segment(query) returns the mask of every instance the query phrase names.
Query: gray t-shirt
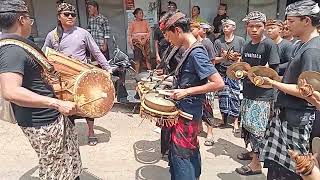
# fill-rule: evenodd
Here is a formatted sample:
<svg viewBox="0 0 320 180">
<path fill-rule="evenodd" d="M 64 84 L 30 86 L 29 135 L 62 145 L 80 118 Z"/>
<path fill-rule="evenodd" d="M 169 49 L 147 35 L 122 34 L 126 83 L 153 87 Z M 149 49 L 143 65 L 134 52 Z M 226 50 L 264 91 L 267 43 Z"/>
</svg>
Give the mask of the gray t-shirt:
<svg viewBox="0 0 320 180">
<path fill-rule="evenodd" d="M 208 54 L 209 59 L 212 60 L 214 57 L 214 48 L 213 44 L 209 38 L 204 38 L 201 42 L 204 46 Z"/>
<path fill-rule="evenodd" d="M 221 57 L 221 49 L 227 50 L 228 48 L 233 46 L 235 52 L 237 52 L 241 53 L 242 51 L 242 49 L 245 43 L 245 39 L 239 36 L 234 36 L 234 39 L 229 43 L 225 41 L 225 37 L 223 36 L 222 36 L 214 42 L 214 58 L 217 57 Z M 218 71 L 222 76 L 226 76 L 226 72 L 227 68 L 235 61 L 228 60 L 224 60 L 224 61 L 220 63 L 215 65 Z"/>
<path fill-rule="evenodd" d="M 316 37 L 306 43 L 298 42 L 293 51 L 292 57 L 289 63 L 286 73 L 284 74 L 282 82 L 289 84 L 298 84 L 298 78 L 301 73 L 305 71 L 315 71 L 320 72 L 320 37 Z M 282 107 L 293 109 L 298 109 L 303 110 L 308 109 L 313 110 L 316 108 L 303 99 L 296 97 L 280 92 L 277 99 L 277 104 Z"/>
<path fill-rule="evenodd" d="M 288 63 L 290 59 L 292 51 L 292 43 L 289 41 L 285 39 L 284 39 L 278 44 L 277 45 L 280 60 L 279 69 L 279 75 L 282 77 L 288 65 Z"/>
<path fill-rule="evenodd" d="M 268 62 L 269 66 L 274 66 L 279 64 L 280 62 L 276 44 L 269 38 L 266 38 L 257 44 L 252 44 L 252 40 L 244 46 L 243 51 L 243 55 L 242 57 L 243 61 L 248 63 L 251 67 L 256 66 L 265 66 Z M 272 89 L 266 89 L 257 87 L 248 79 L 250 78 L 246 78 L 243 82 L 243 88 L 244 98 L 255 100 L 270 100 L 274 98 L 274 90 Z"/>
</svg>

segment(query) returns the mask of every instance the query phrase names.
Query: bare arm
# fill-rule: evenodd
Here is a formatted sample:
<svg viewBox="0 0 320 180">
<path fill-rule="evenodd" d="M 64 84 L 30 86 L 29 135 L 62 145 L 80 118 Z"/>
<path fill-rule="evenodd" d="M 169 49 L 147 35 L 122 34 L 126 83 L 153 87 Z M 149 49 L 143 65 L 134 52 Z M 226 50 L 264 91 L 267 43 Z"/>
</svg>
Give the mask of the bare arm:
<svg viewBox="0 0 320 180">
<path fill-rule="evenodd" d="M 217 91 L 223 89 L 224 85 L 224 82 L 219 73 L 217 73 L 210 75 L 208 78 L 209 82 L 203 85 L 199 86 L 193 87 L 186 89 L 188 91 L 188 95 L 192 95 L 203 94 L 205 93 Z"/>
<path fill-rule="evenodd" d="M 210 75 L 208 78 L 209 82 L 203 85 L 189 88 L 185 89 L 177 89 L 173 90 L 171 97 L 171 98 L 176 99 L 178 100 L 187 96 L 190 95 L 205 94 L 205 93 L 217 91 L 223 89 L 224 85 L 223 79 L 221 77 L 219 73 L 217 73 Z"/>
<path fill-rule="evenodd" d="M 40 108 L 52 108 L 57 109 L 58 107 L 58 100 L 53 98 L 48 97 L 39 95 L 23 87 L 21 87 L 22 83 L 23 76 L 21 74 L 15 73 L 2 73 L 0 76 L 1 92 L 4 99 L 18 105 L 23 107 Z"/>
<path fill-rule="evenodd" d="M 0 74 L 0 79 L 1 93 L 5 100 L 6 100 L 22 107 L 39 108 L 48 108 L 55 109 L 62 113 L 66 115 L 72 115 L 76 113 L 77 111 L 76 105 L 74 102 L 64 101 L 53 98 L 48 97 L 37 94 L 21 86 L 22 84 L 23 77 L 21 74 L 8 72 L 9 73 L 4 73 Z"/>
</svg>

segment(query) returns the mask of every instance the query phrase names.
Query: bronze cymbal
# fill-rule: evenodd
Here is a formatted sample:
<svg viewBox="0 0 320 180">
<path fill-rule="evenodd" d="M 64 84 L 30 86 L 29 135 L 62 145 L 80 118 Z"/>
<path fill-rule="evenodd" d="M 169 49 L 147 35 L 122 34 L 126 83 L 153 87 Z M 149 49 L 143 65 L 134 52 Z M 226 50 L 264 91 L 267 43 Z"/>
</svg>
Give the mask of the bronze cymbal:
<svg viewBox="0 0 320 180">
<path fill-rule="evenodd" d="M 248 77 L 252 83 L 259 87 L 266 88 L 272 88 L 272 86 L 270 85 L 265 85 L 264 82 L 263 77 L 268 77 L 273 80 L 280 82 L 281 80 L 281 79 L 276 71 L 268 67 L 262 66 L 253 66 L 248 72 Z"/>
<path fill-rule="evenodd" d="M 302 96 L 307 97 L 312 95 L 314 91 L 319 91 L 320 93 L 320 73 L 315 71 L 306 71 L 302 73 L 301 73 L 298 79 L 298 88 Z"/>
<path fill-rule="evenodd" d="M 315 71 L 306 71 L 302 73 L 301 73 L 298 79 L 298 87 L 301 86 L 301 83 L 300 83 L 302 79 L 305 79 L 306 81 L 306 83 L 311 85 L 315 91 L 320 91 L 320 73 Z"/>
<path fill-rule="evenodd" d="M 247 76 L 247 73 L 248 71 L 251 67 L 248 63 L 244 62 L 238 62 L 236 63 L 235 63 L 228 67 L 226 73 L 229 78 L 233 79 L 238 80 Z"/>
</svg>

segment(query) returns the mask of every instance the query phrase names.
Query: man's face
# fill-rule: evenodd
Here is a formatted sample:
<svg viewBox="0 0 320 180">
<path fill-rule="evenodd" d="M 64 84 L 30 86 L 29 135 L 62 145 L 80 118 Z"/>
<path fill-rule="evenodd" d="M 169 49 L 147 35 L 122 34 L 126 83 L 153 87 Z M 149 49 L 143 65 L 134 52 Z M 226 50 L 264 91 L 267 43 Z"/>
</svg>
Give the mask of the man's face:
<svg viewBox="0 0 320 180">
<path fill-rule="evenodd" d="M 195 27 L 191 27 L 191 31 L 193 35 L 193 36 L 197 38 L 200 33 L 200 28 Z"/>
<path fill-rule="evenodd" d="M 227 7 L 223 6 L 220 5 L 218 10 L 218 14 L 221 15 L 227 14 L 226 13 L 226 8 Z"/>
<path fill-rule="evenodd" d="M 88 8 L 87 6 L 89 16 L 93 16 L 95 13 L 96 15 L 97 9 L 95 6 L 90 5 L 88 5 Z"/>
<path fill-rule="evenodd" d="M 76 21 L 76 14 L 74 12 L 70 11 L 63 11 L 59 14 L 58 18 L 60 21 L 62 25 L 67 26 L 74 26 Z"/>
<path fill-rule="evenodd" d="M 235 28 L 233 25 L 228 24 L 224 24 L 223 27 L 223 31 L 225 34 L 229 34 L 234 32 Z"/>
<path fill-rule="evenodd" d="M 292 35 L 291 29 L 290 31 L 287 25 L 285 25 L 283 26 L 282 35 L 284 37 L 291 37 Z"/>
<path fill-rule="evenodd" d="M 249 21 L 247 24 L 247 32 L 252 39 L 261 38 L 263 34 L 264 30 L 264 23 L 260 21 Z"/>
<path fill-rule="evenodd" d="M 172 4 L 168 4 L 168 11 L 171 12 L 175 12 L 177 8 L 176 7 L 176 6 Z"/>
<path fill-rule="evenodd" d="M 175 31 L 171 31 L 169 30 L 165 32 L 165 35 L 169 41 L 171 43 L 175 46 L 181 46 L 182 44 L 182 30 L 179 28 L 177 27 L 173 30 Z"/>
<path fill-rule="evenodd" d="M 281 28 L 277 25 L 269 25 L 267 26 L 266 27 L 266 32 L 269 38 L 272 38 L 270 39 L 274 40 L 280 36 L 281 36 L 281 32 L 282 32 Z"/>
<path fill-rule="evenodd" d="M 304 19 L 300 20 L 302 19 L 299 17 L 288 16 L 287 19 L 287 25 L 288 29 L 292 32 L 292 35 L 296 37 L 300 37 L 304 32 L 306 27 L 306 20 Z"/>
<path fill-rule="evenodd" d="M 27 14 L 23 14 L 25 15 L 20 16 L 18 20 L 21 27 L 21 35 L 26 38 L 30 36 L 32 30 L 32 26 L 34 22 L 34 19 L 31 19 L 29 15 Z"/>
</svg>

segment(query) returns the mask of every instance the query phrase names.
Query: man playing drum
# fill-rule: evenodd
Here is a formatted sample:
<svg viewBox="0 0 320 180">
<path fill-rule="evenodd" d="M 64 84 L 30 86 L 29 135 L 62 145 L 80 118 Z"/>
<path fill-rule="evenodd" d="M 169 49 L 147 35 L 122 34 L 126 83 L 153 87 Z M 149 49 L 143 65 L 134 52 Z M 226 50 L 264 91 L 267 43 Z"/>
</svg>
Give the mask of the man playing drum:
<svg viewBox="0 0 320 180">
<path fill-rule="evenodd" d="M 72 115 L 76 113 L 76 107 L 75 103 L 56 99 L 54 93 L 53 88 L 44 80 L 43 75 L 44 70 L 38 61 L 25 50 L 17 45 L 3 45 L 0 49 L 0 79 L 1 93 L 4 99 L 10 101 L 14 111 L 14 117 L 39 157 L 39 176 L 41 180 L 54 179 L 79 179 L 82 168 L 77 136 L 74 126 L 69 119 L 61 115 Z M 8 0 L 6 1 L 1 1 L 0 14 L 0 27 L 3 31 L 0 40 L 6 39 L 9 37 L 16 39 L 20 42 L 24 41 L 31 46 L 36 47 L 31 41 L 27 42 L 26 39 L 30 34 L 34 20 L 30 18 L 27 7 L 23 0 Z"/>
<path fill-rule="evenodd" d="M 111 72 L 111 69 L 105 57 L 102 53 L 92 37 L 89 32 L 82 28 L 75 26 L 76 18 L 76 10 L 74 6 L 70 4 L 66 3 L 61 3 L 58 7 L 58 26 L 52 31 L 47 35 L 43 48 L 43 50 L 48 47 L 86 63 L 87 63 L 86 54 L 86 50 L 89 50 L 92 55 L 99 63 L 102 68 Z M 97 145 L 98 141 L 94 134 L 93 125 L 94 127 L 94 119 L 90 118 L 86 118 L 88 126 L 88 141 L 89 145 Z M 78 117 L 73 116 L 69 118 L 72 120 L 72 121 Z"/>
<path fill-rule="evenodd" d="M 177 124 L 172 127 L 171 142 L 169 156 L 169 161 L 171 177 L 172 180 L 195 180 L 199 178 L 201 173 L 201 161 L 199 149 L 199 143 L 197 138 L 199 125 L 203 111 L 202 104 L 205 98 L 205 93 L 220 90 L 223 88 L 224 84 L 221 77 L 211 62 L 205 49 L 197 40 L 190 31 L 190 20 L 186 18 L 184 14 L 179 12 L 169 12 L 161 19 L 160 28 L 165 34 L 172 44 L 178 47 L 183 46 L 186 50 L 175 72 L 175 88 L 171 97 L 172 98 L 177 100 L 177 107 L 181 110 L 194 116 L 192 120 L 188 120 L 182 117 L 179 117 Z"/>
</svg>

